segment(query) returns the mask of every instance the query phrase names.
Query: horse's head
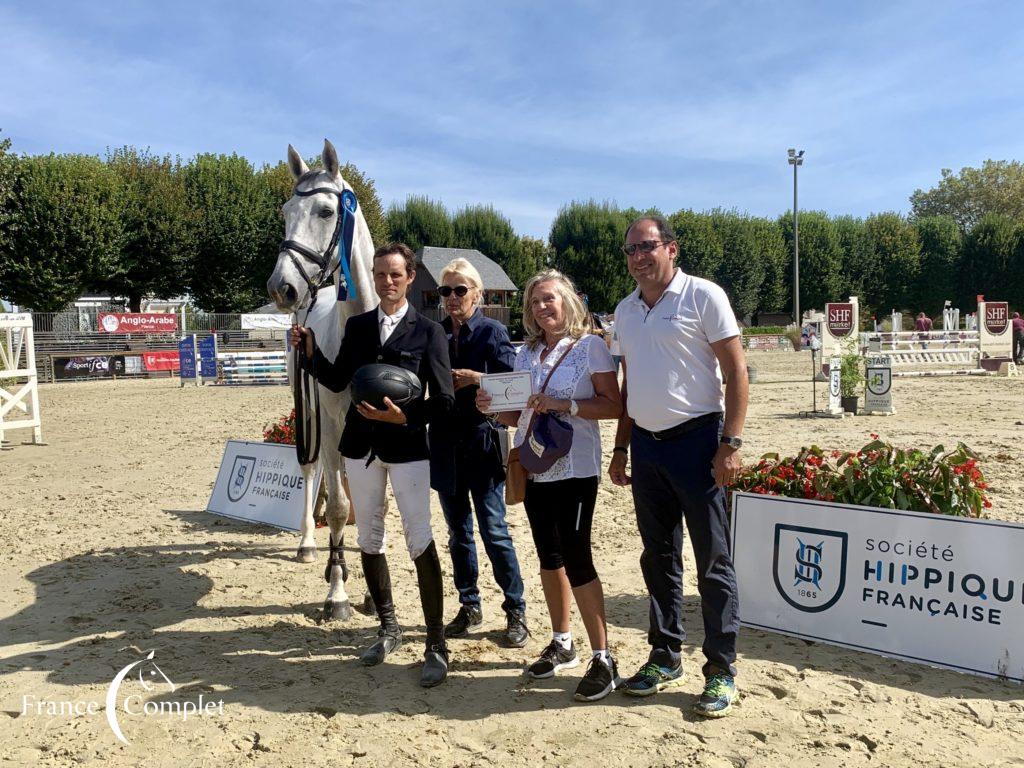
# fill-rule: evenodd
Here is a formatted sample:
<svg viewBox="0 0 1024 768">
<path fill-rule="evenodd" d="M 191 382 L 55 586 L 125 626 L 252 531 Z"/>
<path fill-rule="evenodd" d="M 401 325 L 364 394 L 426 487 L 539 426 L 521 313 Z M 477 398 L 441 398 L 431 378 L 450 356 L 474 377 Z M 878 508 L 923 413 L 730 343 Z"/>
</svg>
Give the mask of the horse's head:
<svg viewBox="0 0 1024 768">
<path fill-rule="evenodd" d="M 282 206 L 285 219 L 285 239 L 281 244 L 275 268 L 267 283 L 268 293 L 281 311 L 289 312 L 308 306 L 314 291 L 328 282 L 333 271 L 338 265 L 337 249 L 342 191 L 350 189 L 340 175 L 338 156 L 332 144 L 326 138 L 322 155 L 323 169 L 311 171 L 296 150 L 290 144 L 288 148 L 288 167 L 295 181 L 293 196 Z"/>
</svg>

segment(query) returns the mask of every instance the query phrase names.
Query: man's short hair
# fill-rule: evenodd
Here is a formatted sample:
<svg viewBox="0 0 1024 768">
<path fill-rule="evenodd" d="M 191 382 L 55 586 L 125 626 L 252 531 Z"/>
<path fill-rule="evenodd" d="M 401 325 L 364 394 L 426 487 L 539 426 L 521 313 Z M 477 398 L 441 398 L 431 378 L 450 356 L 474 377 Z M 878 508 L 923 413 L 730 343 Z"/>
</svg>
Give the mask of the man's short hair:
<svg viewBox="0 0 1024 768">
<path fill-rule="evenodd" d="M 373 256 L 373 260 L 395 254 L 402 256 L 405 262 L 406 274 L 411 275 L 416 269 L 417 261 L 415 253 L 406 244 L 399 242 L 391 242 L 376 249 Z"/>
<path fill-rule="evenodd" d="M 654 223 L 658 229 L 660 241 L 667 242 L 675 241 L 678 237 L 671 225 L 665 217 L 657 214 L 648 214 L 637 217 L 633 220 L 627 229 L 625 235 L 627 236 L 634 226 L 642 222 L 649 221 Z"/>
</svg>

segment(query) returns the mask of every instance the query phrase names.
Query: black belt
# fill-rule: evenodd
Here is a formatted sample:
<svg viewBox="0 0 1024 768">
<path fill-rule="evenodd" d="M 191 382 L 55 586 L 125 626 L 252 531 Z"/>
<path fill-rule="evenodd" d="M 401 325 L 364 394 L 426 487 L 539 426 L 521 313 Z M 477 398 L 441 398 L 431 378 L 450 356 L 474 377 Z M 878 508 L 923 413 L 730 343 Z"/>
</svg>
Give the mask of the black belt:
<svg viewBox="0 0 1024 768">
<path fill-rule="evenodd" d="M 669 440 L 683 435 L 705 426 L 722 418 L 723 414 L 719 412 L 713 412 L 690 419 L 670 428 L 659 431 L 651 431 L 634 424 L 633 429 L 641 434 L 659 441 Z"/>
</svg>

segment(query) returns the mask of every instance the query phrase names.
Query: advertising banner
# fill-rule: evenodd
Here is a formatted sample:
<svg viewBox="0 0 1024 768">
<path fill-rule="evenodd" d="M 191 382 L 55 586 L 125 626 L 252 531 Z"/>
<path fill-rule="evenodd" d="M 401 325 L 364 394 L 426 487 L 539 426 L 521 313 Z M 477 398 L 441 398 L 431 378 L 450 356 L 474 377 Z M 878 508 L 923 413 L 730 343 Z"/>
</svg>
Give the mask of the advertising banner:
<svg viewBox="0 0 1024 768">
<path fill-rule="evenodd" d="M 198 338 L 197 347 L 199 356 L 200 376 L 205 380 L 215 380 L 217 376 L 217 344 L 216 335 L 212 333 L 206 336 Z"/>
<path fill-rule="evenodd" d="M 147 372 L 158 371 L 177 371 L 179 367 L 179 352 L 172 350 L 147 351 L 142 354 L 142 363 L 143 367 Z"/>
<path fill-rule="evenodd" d="M 122 375 L 125 371 L 125 361 L 124 356 L 116 355 L 102 355 L 98 356 L 75 356 L 71 357 L 59 356 L 52 357 L 54 379 L 63 380 L 87 378 L 111 378 L 117 375 Z"/>
<path fill-rule="evenodd" d="M 1019 553 L 1024 550 L 1024 526 L 1001 522 L 735 492 L 733 496 L 732 544 L 739 588 L 742 624 L 754 627 L 960 671 L 1024 682 L 1024 577 L 1019 564 Z"/>
<path fill-rule="evenodd" d="M 241 328 L 244 330 L 281 330 L 285 331 L 289 330 L 293 322 L 293 316 L 289 314 L 268 314 L 254 313 L 254 314 L 241 314 Z"/>
<path fill-rule="evenodd" d="M 173 313 L 99 313 L 97 317 L 98 332 L 126 334 L 133 333 L 174 333 L 178 328 L 177 315 Z"/>
<path fill-rule="evenodd" d="M 179 367 L 179 375 L 183 385 L 186 379 L 197 380 L 197 363 L 196 336 L 192 334 L 184 337 L 180 340 L 178 345 Z"/>
<path fill-rule="evenodd" d="M 132 355 L 128 356 L 125 356 L 125 373 L 131 375 L 140 375 L 144 373 L 143 357 L 140 355 Z"/>
<path fill-rule="evenodd" d="M 226 445 L 219 471 L 207 509 L 211 513 L 247 521 L 266 524 L 292 531 L 298 531 L 304 510 L 304 478 L 298 462 L 294 445 L 230 440 Z M 314 487 L 318 487 L 322 473 L 318 466 L 314 479 Z"/>
</svg>

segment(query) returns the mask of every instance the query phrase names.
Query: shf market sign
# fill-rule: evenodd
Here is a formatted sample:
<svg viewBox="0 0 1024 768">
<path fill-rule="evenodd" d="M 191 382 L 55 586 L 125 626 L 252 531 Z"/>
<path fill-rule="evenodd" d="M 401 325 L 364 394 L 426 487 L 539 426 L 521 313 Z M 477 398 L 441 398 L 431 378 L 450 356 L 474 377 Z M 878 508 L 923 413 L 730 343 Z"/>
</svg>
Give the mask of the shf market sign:
<svg viewBox="0 0 1024 768">
<path fill-rule="evenodd" d="M 1024 551 L 1024 526 L 923 513 L 821 502 L 736 492 L 733 496 L 732 544 L 740 595 L 740 616 L 745 625 L 966 672 L 1024 682 L 1024 567 L 1019 554 Z"/>
</svg>

